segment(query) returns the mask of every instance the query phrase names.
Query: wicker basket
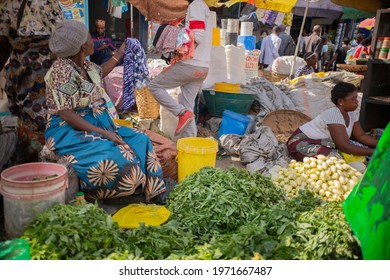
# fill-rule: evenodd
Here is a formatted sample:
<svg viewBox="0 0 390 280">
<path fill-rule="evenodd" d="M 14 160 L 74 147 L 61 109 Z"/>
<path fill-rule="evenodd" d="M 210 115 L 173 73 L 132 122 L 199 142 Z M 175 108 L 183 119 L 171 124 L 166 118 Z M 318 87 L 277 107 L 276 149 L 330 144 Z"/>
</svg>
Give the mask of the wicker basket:
<svg viewBox="0 0 390 280">
<path fill-rule="evenodd" d="M 263 120 L 263 124 L 271 128 L 279 142 L 280 143 L 286 143 L 288 139 L 292 134 L 298 128 L 305 123 L 311 121 L 311 118 L 304 114 L 300 112 L 292 110 L 282 109 L 268 113 Z"/>
<path fill-rule="evenodd" d="M 288 76 L 288 75 L 279 74 L 274 72 L 270 71 L 264 69 L 262 74 L 264 75 L 262 76 L 268 80 L 273 83 L 282 81 L 283 80 L 289 77 Z"/>
<path fill-rule="evenodd" d="M 134 94 L 138 110 L 139 117 L 142 119 L 155 119 L 159 118 L 160 112 L 160 105 L 155 99 L 151 93 L 148 87 L 144 87 L 144 88 L 137 90 L 135 90 Z"/>
</svg>

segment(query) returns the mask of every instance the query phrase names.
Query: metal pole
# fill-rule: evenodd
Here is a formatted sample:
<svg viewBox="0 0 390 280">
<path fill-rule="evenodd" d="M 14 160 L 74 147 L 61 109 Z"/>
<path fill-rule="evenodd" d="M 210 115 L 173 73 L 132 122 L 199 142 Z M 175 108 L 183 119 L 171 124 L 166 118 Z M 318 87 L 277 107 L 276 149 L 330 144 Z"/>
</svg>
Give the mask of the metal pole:
<svg viewBox="0 0 390 280">
<path fill-rule="evenodd" d="M 134 15 L 133 4 L 130 4 L 130 31 L 131 37 L 134 37 Z"/>
<path fill-rule="evenodd" d="M 304 15 L 300 31 L 294 55 L 294 57 L 292 65 L 290 72 L 290 78 L 292 78 L 294 68 L 296 61 L 296 57 L 297 57 L 300 44 L 300 43 L 302 39 L 302 35 L 306 19 L 307 13 L 308 13 L 309 3 L 310 0 L 306 0 L 306 6 Z"/>
</svg>

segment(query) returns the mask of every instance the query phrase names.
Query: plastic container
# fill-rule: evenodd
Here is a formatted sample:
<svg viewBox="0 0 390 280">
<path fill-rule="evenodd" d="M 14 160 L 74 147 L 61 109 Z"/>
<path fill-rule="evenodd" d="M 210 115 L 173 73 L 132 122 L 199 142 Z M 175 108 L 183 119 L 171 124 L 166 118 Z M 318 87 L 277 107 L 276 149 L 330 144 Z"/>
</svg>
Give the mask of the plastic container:
<svg viewBox="0 0 390 280">
<path fill-rule="evenodd" d="M 227 32 L 230 33 L 238 33 L 239 31 L 239 19 L 237 19 L 229 18 L 227 22 Z"/>
<path fill-rule="evenodd" d="M 219 131 L 218 138 L 225 134 L 231 134 L 244 135 L 247 129 L 250 122 L 251 122 L 251 118 L 248 116 L 227 110 L 223 111 L 223 116 Z"/>
<path fill-rule="evenodd" d="M 216 154 L 218 150 L 218 142 L 214 140 L 206 138 L 199 138 L 191 137 L 189 138 L 183 138 L 178 140 L 177 144 L 178 154 L 177 158 L 178 164 L 178 181 L 181 182 L 185 178 L 190 175 L 198 171 L 202 168 L 207 166 L 211 167 L 215 167 L 216 159 Z"/>
<path fill-rule="evenodd" d="M 221 41 L 220 30 L 219 28 L 213 28 L 212 31 L 212 46 L 219 46 L 221 45 Z"/>
<path fill-rule="evenodd" d="M 385 38 L 383 37 L 378 37 L 376 48 L 378 49 L 382 48 L 384 41 Z"/>
<path fill-rule="evenodd" d="M 241 26 L 240 33 L 241 36 L 252 36 L 253 34 L 253 22 L 241 22 Z"/>
<path fill-rule="evenodd" d="M 239 36 L 238 39 L 238 43 L 244 45 L 245 49 L 251 51 L 255 49 L 256 41 L 256 37 L 254 36 Z"/>
<path fill-rule="evenodd" d="M 224 110 L 228 110 L 239 113 L 247 115 L 254 100 L 255 96 L 254 94 L 236 93 L 230 93 L 214 91 L 213 89 L 204 89 L 203 94 L 205 99 L 209 114 L 216 117 L 222 117 Z"/>
<path fill-rule="evenodd" d="M 53 163 L 28 163 L 9 168 L 3 171 L 1 175 L 1 183 L 0 192 L 4 197 L 4 205 L 5 227 L 6 234 L 10 238 L 18 237 L 22 235 L 27 225 L 35 218 L 37 214 L 46 210 L 56 203 L 65 203 L 65 190 L 68 186 L 68 180 L 67 169 L 61 165 Z M 40 180 L 32 180 L 35 178 L 40 178 Z M 55 177 L 47 177 L 55 175 Z"/>
<path fill-rule="evenodd" d="M 381 48 L 390 48 L 390 37 L 385 37 L 382 45 Z"/>
<path fill-rule="evenodd" d="M 378 59 L 382 60 L 386 60 L 387 58 L 389 49 L 387 48 L 381 48 L 379 55 L 379 58 Z"/>
</svg>

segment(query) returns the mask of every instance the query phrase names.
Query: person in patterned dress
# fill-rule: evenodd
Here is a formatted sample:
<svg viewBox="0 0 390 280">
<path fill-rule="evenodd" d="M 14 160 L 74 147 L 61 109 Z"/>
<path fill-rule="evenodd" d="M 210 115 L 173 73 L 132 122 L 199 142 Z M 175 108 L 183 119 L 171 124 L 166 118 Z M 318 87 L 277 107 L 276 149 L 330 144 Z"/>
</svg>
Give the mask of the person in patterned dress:
<svg viewBox="0 0 390 280">
<path fill-rule="evenodd" d="M 117 199 L 131 196 L 137 193 L 144 193 L 147 202 L 162 203 L 166 189 L 162 175 L 162 170 L 150 140 L 147 135 L 129 128 L 115 125 L 107 110 L 106 102 L 103 98 L 104 90 L 102 82 L 102 78 L 110 72 L 124 56 L 125 42 L 121 47 L 107 62 L 99 66 L 85 59 L 93 53 L 94 46 L 92 39 L 85 25 L 77 21 L 64 21 L 57 26 L 49 41 L 49 47 L 59 58 L 50 69 L 45 78 L 47 89 L 46 95 L 48 108 L 47 125 L 45 135 L 47 148 L 64 157 L 69 164 L 74 168 L 81 181 L 81 189 L 89 201 L 111 199 Z"/>
<path fill-rule="evenodd" d="M 315 53 L 311 52 L 307 52 L 303 57 L 306 63 L 307 64 L 298 68 L 295 74 L 295 78 L 305 75 L 308 75 L 315 72 L 315 68 L 317 63 L 317 59 Z"/>
<path fill-rule="evenodd" d="M 55 58 L 51 53 L 48 47 L 48 40 L 50 35 L 58 22 L 63 21 L 63 15 L 57 0 L 27 0 L 22 18 L 18 29 L 17 24 L 18 14 L 23 0 L 4 0 L 0 8 L 0 44 L 11 47 L 10 63 L 5 68 L 7 80 L 5 90 L 8 98 L 10 111 L 13 115 L 18 117 L 18 134 L 19 138 L 18 149 L 20 162 L 30 162 L 37 161 L 39 152 L 44 143 L 45 119 L 45 112 L 46 107 L 45 98 L 45 86 L 44 77 L 46 73 L 51 66 Z"/>
</svg>

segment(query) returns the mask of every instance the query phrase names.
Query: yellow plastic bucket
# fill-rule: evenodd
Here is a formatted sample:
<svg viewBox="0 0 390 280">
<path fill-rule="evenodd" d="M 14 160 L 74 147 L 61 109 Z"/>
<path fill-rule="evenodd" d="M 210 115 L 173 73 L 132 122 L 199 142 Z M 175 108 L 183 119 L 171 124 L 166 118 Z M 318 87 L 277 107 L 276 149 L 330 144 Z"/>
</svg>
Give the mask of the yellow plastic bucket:
<svg viewBox="0 0 390 280">
<path fill-rule="evenodd" d="M 214 140 L 206 138 L 199 138 L 191 137 L 189 138 L 183 138 L 178 140 L 177 144 L 178 154 L 177 158 L 178 164 L 178 181 L 181 182 L 185 178 L 190 175 L 198 171 L 202 168 L 207 166 L 211 167 L 215 167 L 216 161 L 216 154 L 218 150 L 218 142 Z"/>
</svg>

